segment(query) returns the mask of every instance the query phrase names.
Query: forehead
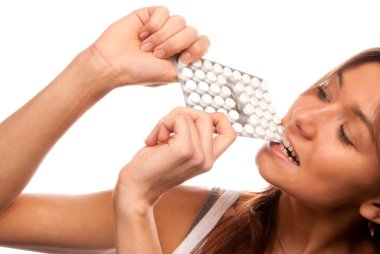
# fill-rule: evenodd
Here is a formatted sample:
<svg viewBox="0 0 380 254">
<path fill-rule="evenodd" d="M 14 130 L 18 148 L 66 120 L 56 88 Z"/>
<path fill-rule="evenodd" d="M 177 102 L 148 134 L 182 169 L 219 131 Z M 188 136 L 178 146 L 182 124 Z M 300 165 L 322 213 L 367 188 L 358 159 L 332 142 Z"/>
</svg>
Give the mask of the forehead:
<svg viewBox="0 0 380 254">
<path fill-rule="evenodd" d="M 342 86 L 341 93 L 345 98 L 347 100 L 359 107 L 374 120 L 375 116 L 376 117 L 380 100 L 380 63 L 376 62 L 367 62 L 369 63 L 364 63 L 341 70 Z M 333 79 L 338 83 L 338 75 L 334 75 Z"/>
</svg>

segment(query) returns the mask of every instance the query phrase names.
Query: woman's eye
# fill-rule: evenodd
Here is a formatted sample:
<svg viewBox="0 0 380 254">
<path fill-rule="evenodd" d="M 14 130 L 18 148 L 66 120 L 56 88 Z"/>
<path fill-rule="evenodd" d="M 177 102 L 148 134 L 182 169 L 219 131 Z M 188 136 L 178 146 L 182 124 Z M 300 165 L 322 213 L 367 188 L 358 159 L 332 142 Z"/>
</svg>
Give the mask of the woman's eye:
<svg viewBox="0 0 380 254">
<path fill-rule="evenodd" d="M 319 86 L 317 87 L 318 89 L 318 96 L 321 100 L 325 101 L 329 101 L 328 95 L 327 94 L 325 90 L 324 91 L 325 86 Z"/>
<path fill-rule="evenodd" d="M 344 130 L 344 129 L 343 125 L 340 125 L 338 132 L 338 136 L 340 140 L 341 140 L 343 144 L 355 147 L 354 145 L 346 134 Z"/>
</svg>

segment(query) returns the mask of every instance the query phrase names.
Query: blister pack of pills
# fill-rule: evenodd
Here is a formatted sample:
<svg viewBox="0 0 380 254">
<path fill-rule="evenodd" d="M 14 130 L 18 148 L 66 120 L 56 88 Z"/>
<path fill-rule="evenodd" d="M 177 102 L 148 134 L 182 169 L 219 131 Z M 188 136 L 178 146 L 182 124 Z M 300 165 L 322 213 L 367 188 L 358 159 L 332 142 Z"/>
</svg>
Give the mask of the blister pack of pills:
<svg viewBox="0 0 380 254">
<path fill-rule="evenodd" d="M 181 85 L 185 100 L 186 106 L 199 110 L 209 112 L 221 112 L 226 114 L 231 122 L 234 129 L 239 136 L 256 138 L 271 141 L 280 142 L 283 135 L 283 128 L 281 125 L 281 120 L 276 113 L 269 94 L 266 83 L 263 79 L 206 59 L 200 59 L 190 64 L 186 65 L 175 60 L 175 64 L 178 78 Z"/>
</svg>

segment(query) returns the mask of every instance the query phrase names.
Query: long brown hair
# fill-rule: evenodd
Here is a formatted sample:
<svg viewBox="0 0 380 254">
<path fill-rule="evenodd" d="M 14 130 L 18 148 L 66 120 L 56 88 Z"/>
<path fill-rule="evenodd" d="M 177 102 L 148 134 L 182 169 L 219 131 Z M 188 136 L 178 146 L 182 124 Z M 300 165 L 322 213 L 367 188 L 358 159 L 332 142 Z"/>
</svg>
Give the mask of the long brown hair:
<svg viewBox="0 0 380 254">
<path fill-rule="evenodd" d="M 278 201 L 281 195 L 281 191 L 274 186 L 270 186 L 269 188 L 259 193 L 242 193 L 240 198 L 226 213 L 206 239 L 204 239 L 192 253 L 195 254 L 207 254 L 211 253 L 224 254 L 238 253 L 241 254 L 257 254 L 270 253 L 274 245 L 276 230 L 276 220 Z M 336 68 L 333 72 L 341 70 L 367 62 L 380 62 L 380 48 L 373 48 L 364 51 L 354 56 Z M 376 246 L 380 246 L 380 226 L 369 222 L 367 232 L 369 237 L 374 241 Z M 379 159 L 379 142 L 378 135 L 380 132 L 380 109 L 375 120 L 376 146 Z"/>
</svg>

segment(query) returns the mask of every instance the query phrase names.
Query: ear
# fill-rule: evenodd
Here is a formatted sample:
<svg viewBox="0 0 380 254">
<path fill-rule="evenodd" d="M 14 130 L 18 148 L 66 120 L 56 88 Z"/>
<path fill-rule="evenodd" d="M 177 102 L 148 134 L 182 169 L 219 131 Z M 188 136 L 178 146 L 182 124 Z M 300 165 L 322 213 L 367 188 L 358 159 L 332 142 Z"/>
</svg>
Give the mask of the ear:
<svg viewBox="0 0 380 254">
<path fill-rule="evenodd" d="M 362 216 L 368 220 L 377 224 L 380 224 L 380 197 L 376 199 L 369 200 L 365 202 L 360 205 L 360 211 L 359 209 L 361 216 Z"/>
</svg>

